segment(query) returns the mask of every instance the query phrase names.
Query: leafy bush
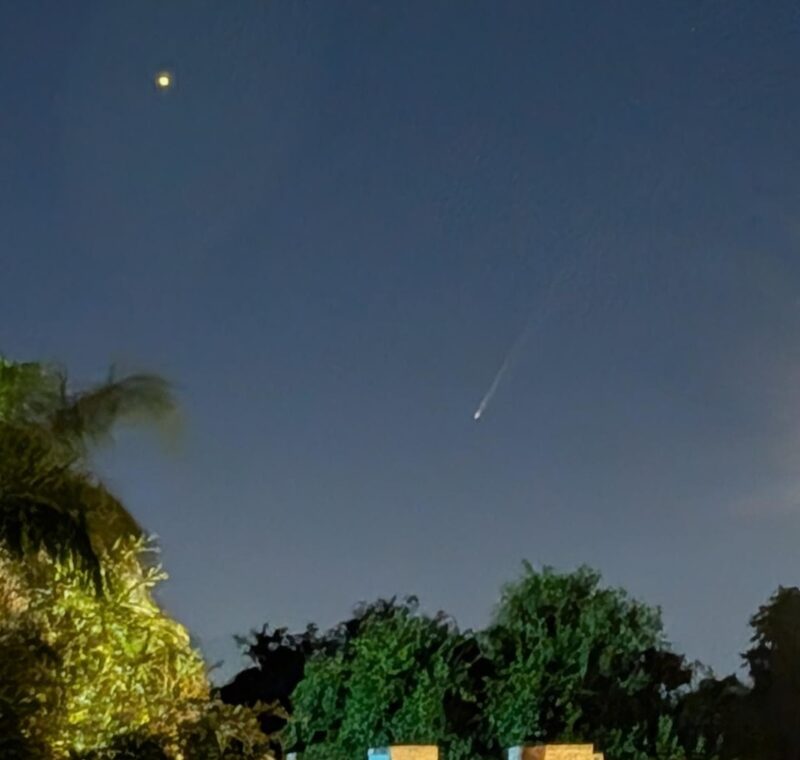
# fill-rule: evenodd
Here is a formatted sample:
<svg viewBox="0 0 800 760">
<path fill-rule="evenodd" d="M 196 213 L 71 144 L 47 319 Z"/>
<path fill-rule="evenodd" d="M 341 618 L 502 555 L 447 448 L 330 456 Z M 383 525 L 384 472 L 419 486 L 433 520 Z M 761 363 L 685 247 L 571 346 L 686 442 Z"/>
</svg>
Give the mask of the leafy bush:
<svg viewBox="0 0 800 760">
<path fill-rule="evenodd" d="M 600 587 L 600 575 L 586 568 L 562 575 L 547 569 L 537 572 L 528 564 L 521 579 L 505 588 L 493 621 L 482 638 L 486 653 L 496 668 L 487 686 L 486 730 L 502 748 L 528 742 L 593 741 L 612 759 L 669 756 L 678 751 L 672 719 L 677 696 L 693 675 L 682 658 L 668 651 L 658 610 L 632 600 L 623 591 Z"/>
<path fill-rule="evenodd" d="M 140 566 L 138 559 L 143 546 L 116 546 L 113 571 L 107 573 L 107 592 L 101 597 L 79 580 L 71 567 L 43 553 L 20 561 L 7 553 L 0 554 L 0 602 L 3 606 L 0 627 L 0 677 L 6 701 L 17 705 L 25 734 L 42 742 L 57 756 L 102 745 L 116 735 L 146 725 L 156 729 L 168 724 L 173 705 L 208 698 L 204 661 L 191 649 L 186 631 L 158 608 L 149 593 L 163 576 L 157 566 Z"/>
<path fill-rule="evenodd" d="M 305 676 L 293 694 L 294 712 L 285 736 L 286 747 L 305 750 L 303 756 L 308 760 L 344 760 L 364 756 L 368 748 L 395 743 L 434 743 L 440 745 L 446 758 L 454 760 L 474 756 L 473 733 L 470 722 L 476 702 L 472 689 L 472 669 L 480 652 L 469 635 L 459 633 L 452 621 L 442 615 L 432 618 L 418 613 L 414 598 L 402 603 L 380 601 L 359 611 L 354 619 L 341 625 L 327 636 L 328 646 L 317 652 L 306 665 Z"/>
<path fill-rule="evenodd" d="M 85 585 L 70 567 L 43 553 L 23 561 L 6 552 L 0 552 L 0 699 L 4 715 L 14 716 L 16 736 L 47 750 L 42 756 L 62 757 L 94 751 L 119 752 L 118 744 L 157 746 L 168 757 L 233 757 L 256 756 L 267 740 L 259 731 L 255 712 L 211 701 L 204 662 L 191 646 L 186 630 L 164 613 L 152 599 L 152 589 L 165 576 L 156 563 L 142 561 L 142 554 L 153 547 L 139 542 L 131 545 L 119 544 L 103 562 L 106 592 L 101 596 Z"/>
</svg>

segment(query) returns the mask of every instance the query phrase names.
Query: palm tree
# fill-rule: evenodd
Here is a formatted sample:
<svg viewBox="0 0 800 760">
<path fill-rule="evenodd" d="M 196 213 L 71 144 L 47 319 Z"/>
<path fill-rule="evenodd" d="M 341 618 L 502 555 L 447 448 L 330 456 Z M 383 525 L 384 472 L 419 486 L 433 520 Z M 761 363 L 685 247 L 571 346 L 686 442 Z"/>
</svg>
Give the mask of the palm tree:
<svg viewBox="0 0 800 760">
<path fill-rule="evenodd" d="M 0 357 L 0 543 L 18 556 L 43 551 L 62 561 L 70 561 L 92 581 L 99 591 L 102 587 L 101 557 L 119 538 L 139 538 L 143 531 L 127 510 L 88 469 L 88 455 L 91 446 L 109 437 L 118 421 L 135 419 L 161 420 L 175 408 L 171 387 L 160 376 L 140 374 L 117 378 L 111 373 L 105 382 L 81 392 L 70 391 L 64 370 L 37 363 L 12 363 Z"/>
</svg>

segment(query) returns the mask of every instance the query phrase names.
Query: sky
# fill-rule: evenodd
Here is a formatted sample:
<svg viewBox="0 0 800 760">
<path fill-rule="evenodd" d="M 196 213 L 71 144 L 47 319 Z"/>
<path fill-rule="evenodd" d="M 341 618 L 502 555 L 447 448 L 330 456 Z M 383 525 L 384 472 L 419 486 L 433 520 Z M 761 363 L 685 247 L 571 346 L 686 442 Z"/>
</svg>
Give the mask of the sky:
<svg viewBox="0 0 800 760">
<path fill-rule="evenodd" d="M 333 625 L 361 600 L 415 592 L 427 611 L 447 610 L 466 628 L 487 623 L 502 584 L 518 576 L 522 559 L 568 571 L 584 562 L 662 611 L 667 635 L 677 649 L 725 674 L 737 668 L 749 636 L 747 620 L 778 586 L 800 584 L 800 136 L 800 10 L 794 1 L 469 1 L 208 2 L 0 0 L 0 351 L 15 359 L 61 361 L 78 383 L 100 380 L 112 361 L 123 370 L 156 370 L 175 382 L 184 420 L 178 446 L 167 446 L 142 431 L 122 433 L 113 449 L 98 453 L 97 468 L 148 530 L 159 536 L 169 577 L 160 597 L 227 677 L 240 666 L 232 636 L 264 625 Z M 472 416 L 515 341 L 513 358 L 480 422 Z M 158 93 L 153 78 L 163 68 L 174 72 L 173 88 Z"/>
</svg>

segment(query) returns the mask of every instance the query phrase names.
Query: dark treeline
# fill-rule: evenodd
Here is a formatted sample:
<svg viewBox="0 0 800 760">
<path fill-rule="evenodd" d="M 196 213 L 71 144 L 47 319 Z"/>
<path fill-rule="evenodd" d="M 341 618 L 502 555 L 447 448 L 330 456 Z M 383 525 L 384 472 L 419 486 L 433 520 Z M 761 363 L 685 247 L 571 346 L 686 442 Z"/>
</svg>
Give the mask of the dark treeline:
<svg viewBox="0 0 800 760">
<path fill-rule="evenodd" d="M 364 758 L 368 747 L 414 742 L 439 744 L 447 760 L 502 756 L 504 748 L 523 743 L 575 741 L 592 742 L 611 760 L 698 758 L 784 760 L 800 757 L 800 589 L 782 588 L 751 618 L 752 644 L 742 656 L 750 677 L 744 682 L 733 675 L 721 678 L 672 650 L 664 636 L 659 611 L 628 597 L 623 591 L 602 587 L 599 575 L 585 568 L 573 573 L 537 572 L 527 565 L 521 579 L 505 588 L 490 625 L 482 631 L 461 631 L 449 616 L 420 614 L 416 598 L 383 600 L 356 608 L 351 618 L 323 633 L 313 626 L 297 633 L 267 626 L 240 642 L 253 664 L 218 691 L 223 701 L 235 705 L 274 705 L 261 719 L 262 730 L 271 737 L 273 753 L 298 752 L 308 760 Z"/>
</svg>

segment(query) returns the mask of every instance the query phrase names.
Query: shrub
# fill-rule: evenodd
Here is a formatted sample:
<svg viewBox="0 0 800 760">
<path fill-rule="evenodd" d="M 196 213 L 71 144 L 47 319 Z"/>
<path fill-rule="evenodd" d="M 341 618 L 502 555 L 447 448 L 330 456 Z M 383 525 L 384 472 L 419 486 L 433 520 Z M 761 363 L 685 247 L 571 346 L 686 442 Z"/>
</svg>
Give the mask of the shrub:
<svg viewBox="0 0 800 760">
<path fill-rule="evenodd" d="M 210 700 L 204 661 L 191 646 L 186 630 L 161 610 L 152 597 L 153 588 L 166 576 L 155 562 L 142 561 L 154 551 L 152 545 L 140 541 L 126 544 L 118 543 L 103 559 L 105 593 L 99 595 L 65 562 L 59 562 L 44 552 L 21 559 L 0 548 L 0 713 L 8 727 L 4 735 L 18 743 L 21 751 L 39 752 L 38 757 L 62 758 L 96 752 L 118 752 L 119 742 L 143 742 L 143 747 L 157 745 L 169 758 L 212 757 L 195 751 L 214 734 L 214 747 L 232 748 L 236 741 L 247 751 L 257 751 L 262 738 L 252 711 L 238 711 Z"/>
</svg>

